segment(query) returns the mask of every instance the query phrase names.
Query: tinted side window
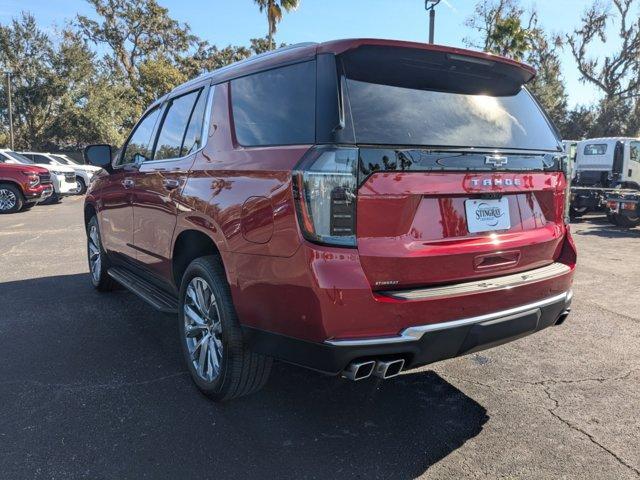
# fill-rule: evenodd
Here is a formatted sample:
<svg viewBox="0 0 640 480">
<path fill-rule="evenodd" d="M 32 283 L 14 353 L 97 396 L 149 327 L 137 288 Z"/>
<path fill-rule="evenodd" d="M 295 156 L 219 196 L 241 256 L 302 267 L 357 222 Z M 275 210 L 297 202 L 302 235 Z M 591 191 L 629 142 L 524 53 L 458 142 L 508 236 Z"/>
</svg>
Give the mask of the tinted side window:
<svg viewBox="0 0 640 480">
<path fill-rule="evenodd" d="M 605 154 L 607 149 L 607 145 L 605 144 L 589 144 L 584 147 L 584 155 L 603 155 Z"/>
<path fill-rule="evenodd" d="M 199 149 L 203 143 L 202 135 L 205 112 L 208 97 L 210 94 L 205 88 L 201 93 L 194 108 L 185 136 L 182 147 L 180 156 L 185 156 Z"/>
<path fill-rule="evenodd" d="M 170 101 L 161 127 L 154 155 L 154 160 L 177 158 L 181 157 L 181 149 L 188 123 L 197 99 L 200 94 L 201 89 L 178 97 Z"/>
<path fill-rule="evenodd" d="M 272 70 L 233 80 L 231 84 L 233 114 L 237 141 L 244 146 L 305 144 L 315 143 L 315 117 L 316 65 L 313 61 Z"/>
<path fill-rule="evenodd" d="M 47 164 L 51 165 L 55 164 L 55 162 L 51 160 L 51 159 L 43 155 L 34 154 L 30 154 L 30 158 L 37 163 L 43 164 Z"/>
<path fill-rule="evenodd" d="M 160 110 L 156 107 L 143 118 L 135 128 L 125 148 L 119 164 L 125 164 L 132 163 L 137 155 L 141 156 L 145 159 L 151 158 L 152 140 L 154 129 Z"/>
</svg>

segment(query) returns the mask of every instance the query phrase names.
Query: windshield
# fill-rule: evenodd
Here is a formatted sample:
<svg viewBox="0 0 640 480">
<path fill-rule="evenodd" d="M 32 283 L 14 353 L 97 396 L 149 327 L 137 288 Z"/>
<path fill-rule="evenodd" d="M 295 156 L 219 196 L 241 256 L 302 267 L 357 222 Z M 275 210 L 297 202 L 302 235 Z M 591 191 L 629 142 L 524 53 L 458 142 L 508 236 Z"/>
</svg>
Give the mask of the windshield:
<svg viewBox="0 0 640 480">
<path fill-rule="evenodd" d="M 8 156 L 10 157 L 17 162 L 23 164 L 33 164 L 36 162 L 34 162 L 28 158 L 22 155 L 12 151 L 5 151 L 4 153 Z"/>
<path fill-rule="evenodd" d="M 347 88 L 357 143 L 376 145 L 398 145 L 518 149 L 558 151 L 559 143 L 550 125 L 538 106 L 526 89 L 522 88 L 515 94 L 500 96 L 477 95 L 409 88 L 348 79 Z"/>
</svg>

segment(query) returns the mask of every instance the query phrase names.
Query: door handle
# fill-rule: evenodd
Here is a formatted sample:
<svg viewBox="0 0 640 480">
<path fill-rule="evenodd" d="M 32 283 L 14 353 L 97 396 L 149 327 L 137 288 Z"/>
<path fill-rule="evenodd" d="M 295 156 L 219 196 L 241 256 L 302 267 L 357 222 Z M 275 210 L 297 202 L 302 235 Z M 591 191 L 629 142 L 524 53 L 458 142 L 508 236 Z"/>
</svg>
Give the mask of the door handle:
<svg viewBox="0 0 640 480">
<path fill-rule="evenodd" d="M 180 186 L 180 181 L 175 179 L 164 179 L 163 184 L 167 190 L 172 190 Z"/>
<path fill-rule="evenodd" d="M 135 185 L 134 179 L 126 178 L 121 182 L 124 188 L 127 189 L 133 188 Z"/>
</svg>

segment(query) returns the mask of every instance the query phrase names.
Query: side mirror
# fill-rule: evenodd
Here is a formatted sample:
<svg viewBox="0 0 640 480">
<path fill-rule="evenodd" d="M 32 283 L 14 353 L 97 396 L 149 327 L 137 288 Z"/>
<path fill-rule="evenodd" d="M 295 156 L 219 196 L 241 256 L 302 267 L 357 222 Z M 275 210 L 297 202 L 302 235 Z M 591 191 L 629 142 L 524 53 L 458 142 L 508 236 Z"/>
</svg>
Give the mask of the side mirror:
<svg viewBox="0 0 640 480">
<path fill-rule="evenodd" d="M 110 145 L 102 144 L 95 145 L 90 145 L 85 148 L 83 154 L 85 163 L 103 168 L 108 171 L 111 171 L 112 159 L 112 149 Z"/>
</svg>

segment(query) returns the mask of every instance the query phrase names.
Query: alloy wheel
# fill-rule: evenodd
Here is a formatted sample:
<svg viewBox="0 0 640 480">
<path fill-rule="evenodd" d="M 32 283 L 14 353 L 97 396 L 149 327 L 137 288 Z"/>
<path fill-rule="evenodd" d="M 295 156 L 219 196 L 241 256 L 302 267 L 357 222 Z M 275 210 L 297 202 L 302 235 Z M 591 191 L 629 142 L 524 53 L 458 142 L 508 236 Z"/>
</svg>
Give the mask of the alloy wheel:
<svg viewBox="0 0 640 480">
<path fill-rule="evenodd" d="M 96 226 L 92 225 L 89 232 L 88 239 L 89 263 L 92 277 L 94 282 L 98 283 L 100 279 L 102 263 L 101 261 L 100 244 L 98 230 Z"/>
<path fill-rule="evenodd" d="M 200 277 L 194 277 L 186 288 L 183 311 L 184 315 L 184 333 L 191 363 L 200 378 L 208 382 L 214 381 L 220 373 L 223 352 L 222 329 L 220 314 L 215 296 L 207 281 Z"/>
<path fill-rule="evenodd" d="M 17 199 L 14 193 L 8 189 L 4 188 L 0 190 L 0 210 L 5 211 L 10 210 L 15 207 Z"/>
</svg>

